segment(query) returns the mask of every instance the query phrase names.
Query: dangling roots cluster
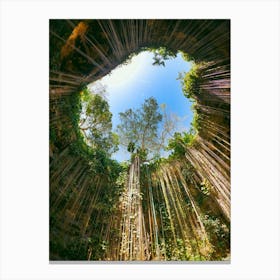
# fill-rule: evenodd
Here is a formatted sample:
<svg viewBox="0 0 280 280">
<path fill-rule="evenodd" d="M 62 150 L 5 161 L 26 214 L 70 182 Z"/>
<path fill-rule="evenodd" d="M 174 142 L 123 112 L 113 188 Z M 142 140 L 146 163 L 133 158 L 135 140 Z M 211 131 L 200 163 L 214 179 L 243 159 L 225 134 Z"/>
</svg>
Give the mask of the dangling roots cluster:
<svg viewBox="0 0 280 280">
<path fill-rule="evenodd" d="M 50 260 L 97 260 L 142 261 L 191 260 L 195 261 L 228 259 L 230 255 L 230 29 L 229 20 L 50 20 L 50 215 Z M 157 48 L 163 46 L 174 52 L 181 51 L 194 60 L 197 68 L 195 79 L 188 89 L 190 96 L 195 102 L 198 132 L 193 143 L 189 145 L 182 143 L 181 152 L 166 160 L 159 160 L 148 164 L 136 155 L 129 166 L 121 165 L 106 156 L 102 151 L 93 149 L 85 144 L 78 127 L 80 109 L 80 93 L 86 85 L 103 77 L 133 54 L 137 54 L 145 47 Z"/>
</svg>

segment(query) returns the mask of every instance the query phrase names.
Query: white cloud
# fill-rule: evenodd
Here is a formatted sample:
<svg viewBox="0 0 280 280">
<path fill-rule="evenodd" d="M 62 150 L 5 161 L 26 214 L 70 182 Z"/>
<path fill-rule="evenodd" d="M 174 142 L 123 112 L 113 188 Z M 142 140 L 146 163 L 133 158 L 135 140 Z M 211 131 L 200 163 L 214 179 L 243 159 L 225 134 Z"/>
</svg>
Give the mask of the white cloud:
<svg viewBox="0 0 280 280">
<path fill-rule="evenodd" d="M 108 75 L 101 79 L 100 82 L 108 87 L 108 90 L 110 94 L 110 91 L 118 89 L 124 86 L 129 87 L 135 80 L 137 78 L 141 77 L 141 72 L 144 72 L 148 63 L 150 63 L 149 60 L 152 54 L 146 51 L 139 54 L 139 55 L 135 56 L 132 58 L 130 63 L 126 65 L 121 65 L 119 66 L 115 69 Z"/>
</svg>

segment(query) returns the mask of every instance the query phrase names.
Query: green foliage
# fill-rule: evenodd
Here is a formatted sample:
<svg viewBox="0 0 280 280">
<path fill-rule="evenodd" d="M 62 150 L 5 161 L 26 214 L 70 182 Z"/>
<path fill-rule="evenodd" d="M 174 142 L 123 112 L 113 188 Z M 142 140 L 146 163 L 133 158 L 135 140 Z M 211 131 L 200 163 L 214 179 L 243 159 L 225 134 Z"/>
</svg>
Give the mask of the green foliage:
<svg viewBox="0 0 280 280">
<path fill-rule="evenodd" d="M 142 162 L 143 162 L 147 160 L 148 154 L 148 150 L 146 149 L 138 148 L 135 153 L 132 153 L 131 157 L 131 161 L 133 161 L 134 160 L 137 155 Z"/>
<path fill-rule="evenodd" d="M 207 196 L 209 196 L 211 192 L 212 188 L 212 187 L 208 180 L 204 178 L 200 185 L 200 189 L 203 194 Z"/>
<path fill-rule="evenodd" d="M 194 98 L 194 96 L 199 94 L 199 85 L 201 81 L 201 78 L 199 73 L 199 69 L 197 65 L 194 65 L 184 78 L 184 82 L 183 89 L 184 95 L 188 98 Z"/>
<path fill-rule="evenodd" d="M 108 245 L 105 241 L 100 239 L 100 238 L 97 234 L 90 237 L 85 238 L 81 237 L 73 237 L 67 242 L 67 246 L 63 246 L 63 244 L 55 241 L 50 242 L 50 249 L 53 254 L 58 252 L 60 257 L 64 260 L 76 260 L 74 261 L 81 260 L 95 260 L 104 260 L 106 250 Z M 91 252 L 91 254 L 88 253 Z"/>
<path fill-rule="evenodd" d="M 95 203 L 95 207 L 98 207 L 98 211 L 104 215 L 110 216 L 115 214 L 120 193 L 122 192 L 122 188 L 116 182 L 125 167 L 120 165 L 117 161 L 113 160 L 108 157 L 107 153 L 102 150 L 91 147 L 84 142 L 81 134 L 76 141 L 75 141 L 69 146 L 71 154 L 79 157 L 79 161 L 83 163 L 86 167 L 85 169 L 88 174 L 87 176 L 94 178 L 95 176 L 102 177 L 102 186 L 98 198 Z M 71 230 L 71 235 L 66 238 L 63 236 L 57 236 L 56 232 L 60 231 L 61 212 L 57 212 L 50 216 L 50 247 L 51 259 L 76 260 L 86 260 L 89 258 L 92 260 L 104 260 L 108 245 L 102 238 L 100 234 L 101 227 L 107 227 L 107 222 L 106 220 L 101 224 L 95 221 L 92 225 L 96 229 L 91 235 L 86 238 L 81 235 L 81 230 L 78 225 L 76 231 L 72 225 Z M 71 191 L 66 193 L 62 201 L 68 202 L 73 195 L 71 188 L 68 189 Z M 93 184 L 89 194 L 92 195 L 96 190 Z M 91 221 L 95 218 L 95 212 L 92 213 Z"/>
<path fill-rule="evenodd" d="M 183 91 L 185 96 L 193 102 L 191 109 L 192 109 L 193 113 L 193 119 L 191 123 L 191 127 L 189 131 L 181 133 L 176 132 L 173 137 L 169 141 L 168 146 L 165 148 L 172 151 L 171 157 L 175 157 L 180 156 L 184 154 L 187 147 L 193 145 L 195 141 L 197 135 L 200 129 L 200 120 L 201 118 L 197 111 L 197 104 L 196 97 L 199 93 L 199 86 L 201 82 L 201 77 L 200 70 L 202 64 L 194 64 L 191 70 L 187 73 L 179 73 L 178 79 L 181 80 L 182 86 Z"/>
<path fill-rule="evenodd" d="M 153 47 L 143 49 L 152 52 L 153 52 L 154 55 L 153 60 L 154 60 L 153 65 L 156 65 L 161 66 L 159 65 L 165 66 L 165 60 L 171 59 L 176 57 L 176 53 L 173 51 L 165 47 L 157 47 L 159 48 Z"/>
<path fill-rule="evenodd" d="M 85 142 L 85 137 L 82 133 L 79 125 L 82 109 L 81 100 L 90 101 L 92 96 L 87 89 L 80 93 L 73 94 L 66 99 L 59 103 L 59 108 L 69 119 L 69 125 L 65 125 L 58 122 L 57 127 L 50 126 L 50 144 L 61 150 L 66 145 L 68 144 L 71 154 L 78 156 L 89 166 L 88 171 L 94 174 L 108 174 L 109 177 L 117 176 L 120 169 L 119 163 L 109 158 L 108 149 L 112 149 L 112 145 L 117 147 L 118 139 L 117 134 L 111 133 L 108 135 L 112 138 L 107 137 L 106 141 L 102 142 L 102 137 L 96 138 L 96 143 L 100 142 L 100 145 L 93 146 L 89 145 Z M 97 100 L 107 108 L 104 102 L 98 98 Z"/>
<path fill-rule="evenodd" d="M 130 109 L 123 113 L 120 113 L 121 123 L 118 127 L 119 136 L 111 131 L 112 127 L 112 115 L 107 101 L 99 94 L 92 94 L 82 86 L 82 94 L 74 94 L 62 105 L 70 119 L 71 126 L 61 126 L 60 130 L 50 127 L 50 142 L 60 148 L 67 143 L 71 143 L 69 147 L 72 154 L 77 155 L 87 166 L 87 172 L 92 176 L 102 176 L 103 183 L 99 199 L 96 203 L 99 210 L 106 215 L 114 213 L 118 199 L 125 189 L 128 178 L 128 163 L 120 164 L 109 157 L 116 149 L 119 142 L 127 146 L 128 152 L 132 153 L 132 157 L 139 156 L 142 161 L 146 160 L 149 153 L 153 152 L 158 145 L 158 125 L 162 120 L 162 116 L 158 110 L 158 104 L 154 98 L 147 99 L 140 109 L 134 110 Z M 55 238 L 51 238 L 50 249 L 53 255 L 59 254 L 64 260 L 84 260 L 88 258 L 88 252 L 92 252 L 89 259 L 96 260 L 103 260 L 109 244 L 102 240 L 99 230 L 103 225 L 95 224 L 96 230 L 91 237 L 82 237 L 75 234 L 67 241 L 57 242 Z M 204 260 L 205 258 L 198 253 L 189 251 L 183 239 L 179 237 L 174 241 L 172 234 L 170 218 L 164 203 L 157 202 L 156 213 L 161 215 L 165 240 L 160 243 L 161 252 L 166 255 L 168 260 Z M 229 248 L 229 228 L 220 218 L 205 215 L 203 221 L 212 244 L 216 246 L 213 259 L 223 258 L 227 253 Z M 190 132 L 174 133 L 173 138 L 169 140 L 167 150 L 172 150 L 172 157 L 178 157 L 184 155 L 187 147 L 193 145 L 200 127 L 199 122 L 199 116 L 196 110 L 196 103 L 193 104 L 194 116 Z M 198 67 L 194 66 L 190 73 L 180 77 L 183 82 L 185 96 L 194 100 L 199 91 L 200 75 Z M 205 178 L 198 187 L 200 191 L 197 199 L 199 205 L 211 194 L 211 184 Z M 164 48 L 155 51 L 154 65 L 165 65 L 163 61 L 175 55 Z M 149 165 L 149 169 L 157 168 L 169 160 L 158 157 Z M 182 172 L 185 178 L 190 178 L 194 171 L 186 167 Z M 50 218 L 50 226 L 54 227 L 57 222 L 57 216 L 53 215 Z M 202 246 L 197 240 L 193 240 L 193 247 Z M 76 137 L 74 142 L 70 138 L 74 131 Z M 185 204 L 189 205 L 188 197 Z M 70 199 L 66 195 L 65 200 Z"/>
<path fill-rule="evenodd" d="M 85 99 L 87 100 L 83 104 L 84 109 L 83 110 L 82 115 L 82 119 L 80 123 L 81 129 L 86 130 L 84 129 L 89 129 L 89 134 L 93 134 L 105 132 L 106 134 L 112 127 L 111 121 L 112 115 L 112 114 L 109 109 L 109 105 L 107 101 L 103 99 L 101 95 L 95 94 L 86 94 Z"/>
<path fill-rule="evenodd" d="M 192 178 L 195 171 L 194 167 L 193 166 L 190 162 L 188 162 L 184 164 L 181 170 L 183 177 L 184 175 L 185 180 L 189 180 L 187 179 Z"/>
<path fill-rule="evenodd" d="M 81 119 L 79 125 L 81 130 L 89 145 L 97 149 L 101 149 L 102 150 L 110 155 L 118 150 L 118 146 L 119 142 L 118 135 L 112 132 L 112 114 L 109 109 L 109 104 L 101 95 L 103 91 L 104 94 L 105 90 L 101 89 L 101 94 L 93 94 L 86 88 L 81 94 L 82 105 L 83 109 L 81 113 Z"/>
<path fill-rule="evenodd" d="M 191 123 L 191 133 L 193 133 L 194 134 L 199 132 L 200 128 L 200 118 L 201 118 L 199 114 L 197 113 L 196 106 L 197 106 L 196 103 L 193 103 L 192 107 L 193 115 L 193 119 Z"/>
<path fill-rule="evenodd" d="M 190 62 L 195 62 L 195 58 L 189 54 L 188 54 L 184 52 L 180 52 L 184 60 Z"/>
<path fill-rule="evenodd" d="M 182 88 L 184 95 L 192 101 L 195 101 L 197 96 L 200 94 L 200 84 L 201 84 L 203 80 L 202 76 L 202 72 L 206 64 L 207 63 L 200 63 L 193 63 L 191 68 L 189 72 L 183 72 L 179 73 L 177 80 L 181 81 Z"/>
<path fill-rule="evenodd" d="M 76 94 L 72 94 L 66 98 L 61 98 L 61 102 L 50 104 L 50 115 L 54 114 L 54 116 L 60 111 L 65 115 L 65 119 L 58 118 L 54 126 L 50 124 L 49 134 L 50 146 L 55 146 L 58 150 L 62 149 L 72 142 L 77 132 L 79 135 L 79 128 L 78 124 L 80 116 L 81 109 L 80 96 L 77 92 Z M 67 125 L 64 124 L 67 123 Z"/>
<path fill-rule="evenodd" d="M 129 142 L 127 149 L 128 152 L 133 153 L 135 149 L 135 143 L 131 142 Z"/>
<path fill-rule="evenodd" d="M 119 113 L 120 119 L 120 123 L 117 128 L 117 132 L 120 138 L 120 142 L 123 146 L 128 147 L 130 151 L 137 149 L 139 154 L 149 153 L 154 151 L 158 144 L 158 124 L 162 121 L 162 116 L 159 111 L 159 107 L 156 100 L 152 97 L 148 98 L 141 106 L 141 107 L 135 110 L 129 109 L 124 112 Z"/>
<path fill-rule="evenodd" d="M 222 222 L 221 218 L 213 216 L 207 215 L 206 214 L 202 220 L 207 232 L 210 239 L 210 242 L 215 245 L 214 250 L 212 254 L 212 258 L 216 260 L 218 259 L 222 259 L 228 255 L 230 246 L 230 230 L 228 226 L 224 223 Z"/>
<path fill-rule="evenodd" d="M 191 133 L 185 132 L 181 132 L 183 133 L 176 132 L 175 134 L 174 132 L 173 138 L 170 139 L 166 148 L 168 150 L 172 150 L 172 156 L 174 157 L 184 155 L 186 147 L 190 146 L 194 143 L 195 137 L 195 135 Z"/>
<path fill-rule="evenodd" d="M 208 180 L 204 178 L 202 182 L 200 184 L 196 186 L 199 191 L 196 196 L 196 200 L 199 206 L 202 207 L 203 207 L 204 202 L 209 199 L 210 194 L 211 195 L 213 188 L 209 181 Z"/>
<path fill-rule="evenodd" d="M 128 179 L 128 174 L 129 164 L 124 162 L 122 163 L 121 164 L 121 171 L 118 176 L 116 180 L 116 184 L 118 189 L 118 195 L 124 194 L 123 193 L 124 189 L 125 190 Z"/>
<path fill-rule="evenodd" d="M 87 87 L 85 88 L 84 89 L 80 91 L 80 95 L 81 97 L 80 99 L 82 103 L 86 103 L 90 102 L 91 98 L 91 93 L 90 91 Z"/>
</svg>

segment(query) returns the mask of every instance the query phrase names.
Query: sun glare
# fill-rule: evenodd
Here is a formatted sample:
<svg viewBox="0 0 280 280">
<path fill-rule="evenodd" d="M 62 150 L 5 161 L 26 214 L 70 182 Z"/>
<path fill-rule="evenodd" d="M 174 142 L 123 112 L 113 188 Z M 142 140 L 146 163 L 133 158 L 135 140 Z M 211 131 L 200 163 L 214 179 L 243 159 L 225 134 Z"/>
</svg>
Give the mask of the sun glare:
<svg viewBox="0 0 280 280">
<path fill-rule="evenodd" d="M 147 52 L 143 52 L 138 55 L 133 57 L 129 63 L 128 64 L 120 65 L 109 74 L 102 78 L 100 81 L 108 90 L 108 91 L 125 86 L 125 87 L 129 87 L 129 85 L 133 84 L 136 78 L 140 76 L 142 71 L 144 71 L 145 67 L 145 65 L 147 62 L 149 56 L 151 56 L 151 53 Z"/>
</svg>

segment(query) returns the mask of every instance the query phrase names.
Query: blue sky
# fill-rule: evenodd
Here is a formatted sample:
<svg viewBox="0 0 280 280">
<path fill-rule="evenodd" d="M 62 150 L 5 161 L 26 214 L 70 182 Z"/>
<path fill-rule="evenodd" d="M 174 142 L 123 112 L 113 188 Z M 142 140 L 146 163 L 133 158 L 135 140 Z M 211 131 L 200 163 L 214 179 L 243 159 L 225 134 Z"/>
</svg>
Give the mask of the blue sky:
<svg viewBox="0 0 280 280">
<path fill-rule="evenodd" d="M 107 97 L 113 117 L 112 119 L 114 131 L 119 122 L 118 112 L 123 112 L 130 108 L 139 108 L 144 100 L 152 96 L 157 100 L 158 104 L 166 104 L 166 109 L 167 113 L 174 113 L 183 119 L 178 124 L 178 130 L 188 130 L 193 116 L 191 109 L 191 103 L 183 94 L 180 81 L 176 80 L 178 76 L 179 72 L 189 72 L 191 65 L 189 62 L 184 61 L 179 52 L 176 58 L 165 61 L 165 67 L 161 66 L 153 66 L 153 53 L 145 51 L 132 58 L 131 62 L 127 65 L 121 65 L 115 69 L 108 75 L 98 81 L 106 87 Z M 112 156 L 119 161 L 127 160 L 131 157 L 126 150 L 121 150 Z M 89 88 L 95 88 L 93 83 Z"/>
</svg>

